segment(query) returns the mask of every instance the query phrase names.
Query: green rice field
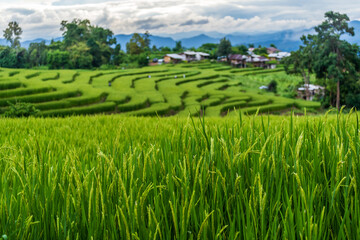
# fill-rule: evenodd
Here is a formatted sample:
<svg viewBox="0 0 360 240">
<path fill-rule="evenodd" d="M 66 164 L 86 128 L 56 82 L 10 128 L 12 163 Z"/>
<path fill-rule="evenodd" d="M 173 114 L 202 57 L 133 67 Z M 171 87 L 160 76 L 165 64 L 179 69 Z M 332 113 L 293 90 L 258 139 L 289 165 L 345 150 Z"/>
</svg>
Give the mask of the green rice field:
<svg viewBox="0 0 360 240">
<path fill-rule="evenodd" d="M 216 116 L 233 115 L 233 109 L 240 109 L 245 113 L 254 113 L 258 110 L 266 113 L 286 111 L 292 108 L 302 109 L 306 107 L 309 110 L 319 108 L 320 104 L 316 102 L 309 102 L 276 96 L 259 90 L 260 85 L 268 84 L 274 74 L 284 74 L 283 68 L 279 68 L 271 70 L 266 70 L 259 68 L 236 69 L 220 65 L 219 64 L 204 63 L 156 66 L 139 69 L 111 70 L 104 71 L 98 70 L 93 71 L 77 70 L 44 70 L 0 69 L 0 114 L 6 112 L 10 103 L 22 102 L 33 103 L 40 111 L 39 116 L 61 116 L 103 113 L 109 114 L 116 113 L 126 116 L 165 116 L 176 115 L 183 116 L 194 115 Z M 289 84 L 294 86 L 302 79 L 289 77 L 290 81 L 286 84 L 280 83 L 280 89 L 287 89 Z M 262 76 L 269 76 L 266 80 Z"/>
<path fill-rule="evenodd" d="M 360 235 L 360 152 L 359 125 L 357 114 L 313 116 L 280 116 L 248 115 L 232 110 L 233 117 L 217 117 L 197 118 L 173 116 L 168 118 L 125 117 L 121 115 L 75 116 L 63 118 L 0 119 L 0 236 L 5 239 L 254 239 L 358 239 Z M 76 78 L 73 71 L 60 71 L 60 78 L 44 81 L 45 76 L 22 78 L 31 74 L 39 74 L 35 71 L 22 71 L 16 75 L 20 85 L 13 88 L 25 95 L 26 89 L 32 89 L 43 95 L 53 96 L 53 100 L 68 102 L 77 101 L 77 108 L 82 108 L 80 102 L 87 102 L 85 98 L 101 96 L 104 82 L 116 77 L 118 73 L 112 73 L 92 78 L 92 72 L 81 72 Z M 145 95 L 140 88 L 145 82 L 140 73 L 134 84 L 134 98 L 126 103 L 120 103 L 127 93 L 117 95 L 110 88 L 105 102 L 91 105 L 111 104 L 128 109 L 135 114 L 147 108 L 132 109 L 130 105 L 138 99 L 139 107 L 143 101 L 161 101 L 163 94 Z M 158 75 L 170 74 L 165 67 L 164 72 L 152 73 L 152 80 L 166 78 L 158 83 L 159 94 L 166 84 L 179 87 L 192 86 L 184 102 L 196 101 L 196 97 L 191 97 L 206 80 L 195 80 L 191 83 L 178 84 L 180 80 Z M 112 85 L 121 89 L 120 84 L 132 84 L 133 75 L 122 82 L 115 80 Z M 181 96 L 168 92 L 167 104 L 172 104 L 171 95 L 176 102 Z M 86 94 L 77 96 L 80 84 L 90 89 Z M 67 111 L 51 108 L 43 113 Z M 52 72 L 48 72 L 47 78 L 55 78 Z M 245 102 L 259 101 L 249 97 Z M 203 86 L 222 86 L 216 83 Z M 77 93 L 73 97 L 70 93 L 71 89 Z M 4 69 L 1 76 L 9 75 Z M 23 87 L 25 81 L 33 83 Z M 216 90 L 208 88 L 209 94 Z M 151 86 L 157 82 L 148 81 Z M 233 98 L 229 89 L 229 99 Z"/>
</svg>

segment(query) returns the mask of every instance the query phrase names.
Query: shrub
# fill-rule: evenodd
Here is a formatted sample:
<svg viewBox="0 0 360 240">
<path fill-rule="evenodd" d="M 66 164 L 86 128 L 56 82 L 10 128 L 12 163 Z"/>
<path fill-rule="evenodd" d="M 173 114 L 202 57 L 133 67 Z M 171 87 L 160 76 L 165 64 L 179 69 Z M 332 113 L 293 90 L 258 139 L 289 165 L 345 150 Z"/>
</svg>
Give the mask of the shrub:
<svg viewBox="0 0 360 240">
<path fill-rule="evenodd" d="M 1 83 L 0 84 L 0 90 L 5 90 L 17 88 L 21 86 L 21 82 L 3 82 Z"/>
<path fill-rule="evenodd" d="M 41 80 L 45 81 L 54 80 L 58 80 L 60 78 L 60 74 L 58 72 L 55 76 L 51 77 L 44 78 Z"/>
<path fill-rule="evenodd" d="M 360 94 L 357 94 L 351 93 L 347 95 L 345 99 L 346 106 L 351 108 L 352 107 L 357 107 L 355 108 L 360 109 Z"/>
<path fill-rule="evenodd" d="M 107 64 L 102 64 L 99 68 L 99 70 L 113 70 L 117 68 L 115 65 Z"/>
<path fill-rule="evenodd" d="M 49 87 L 39 87 L 37 88 L 21 88 L 9 90 L 4 91 L 0 91 L 0 99 L 3 98 L 8 98 L 18 96 L 28 95 L 32 94 L 43 93 L 53 91 L 53 88 Z"/>
<path fill-rule="evenodd" d="M 272 92 L 276 93 L 277 91 L 277 85 L 278 85 L 276 81 L 274 80 L 272 80 L 268 85 L 268 89 L 266 89 L 270 92 Z"/>
<path fill-rule="evenodd" d="M 29 103 L 19 102 L 13 104 L 10 102 L 8 102 L 9 106 L 8 110 L 5 112 L 5 116 L 8 117 L 14 118 L 25 117 L 34 116 L 40 111 L 34 107 L 35 106 Z"/>
<path fill-rule="evenodd" d="M 74 115 L 85 115 L 94 114 L 98 113 L 111 112 L 115 111 L 116 103 L 112 102 L 106 102 L 102 103 L 93 105 L 80 107 L 66 108 L 62 109 L 45 111 L 41 113 L 41 116 L 46 117 L 55 117 L 53 116 L 62 117 Z"/>
<path fill-rule="evenodd" d="M 11 71 L 13 72 L 9 72 L 9 77 L 11 77 L 20 73 L 20 71 Z"/>
<path fill-rule="evenodd" d="M 66 98 L 74 97 L 79 95 L 80 93 L 76 90 L 72 91 L 64 91 L 44 93 L 29 95 L 22 96 L 18 97 L 14 97 L 5 99 L 0 99 L 0 106 L 7 106 L 9 102 L 14 103 L 18 101 L 28 102 L 35 103 L 45 102 L 50 101 L 54 101 Z"/>
</svg>

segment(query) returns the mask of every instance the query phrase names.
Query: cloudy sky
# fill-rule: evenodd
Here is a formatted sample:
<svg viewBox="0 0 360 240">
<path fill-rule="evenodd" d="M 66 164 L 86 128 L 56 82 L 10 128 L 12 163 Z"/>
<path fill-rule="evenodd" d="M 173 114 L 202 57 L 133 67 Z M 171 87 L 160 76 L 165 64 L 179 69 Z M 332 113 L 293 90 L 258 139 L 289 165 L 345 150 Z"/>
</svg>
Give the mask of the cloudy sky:
<svg viewBox="0 0 360 240">
<path fill-rule="evenodd" d="M 259 33 L 272 32 L 280 30 L 309 28 L 320 23 L 325 12 L 331 10 L 347 13 L 351 20 L 360 20 L 360 4 L 352 0 L 230 0 L 110 0 L 35 0 L 31 1 L 25 0 L 0 0 L 0 29 L 5 29 L 9 21 L 18 21 L 23 30 L 23 41 L 40 37 L 49 38 L 61 36 L 60 23 L 63 19 L 70 21 L 74 18 L 89 19 L 93 24 L 109 28 L 116 34 L 124 33 L 143 32 L 147 29 L 151 34 L 164 35 L 194 31 L 230 33 L 236 32 L 251 33 Z"/>
</svg>

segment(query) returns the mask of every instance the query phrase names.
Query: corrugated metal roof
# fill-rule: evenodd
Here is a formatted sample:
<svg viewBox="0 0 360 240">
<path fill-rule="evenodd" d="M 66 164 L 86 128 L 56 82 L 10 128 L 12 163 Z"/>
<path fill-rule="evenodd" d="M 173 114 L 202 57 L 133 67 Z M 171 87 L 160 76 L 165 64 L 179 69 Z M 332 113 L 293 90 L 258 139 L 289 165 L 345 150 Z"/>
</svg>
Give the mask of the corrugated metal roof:
<svg viewBox="0 0 360 240">
<path fill-rule="evenodd" d="M 171 58 L 179 60 L 183 60 L 184 58 L 184 57 L 178 54 L 167 54 L 165 55 Z"/>
</svg>

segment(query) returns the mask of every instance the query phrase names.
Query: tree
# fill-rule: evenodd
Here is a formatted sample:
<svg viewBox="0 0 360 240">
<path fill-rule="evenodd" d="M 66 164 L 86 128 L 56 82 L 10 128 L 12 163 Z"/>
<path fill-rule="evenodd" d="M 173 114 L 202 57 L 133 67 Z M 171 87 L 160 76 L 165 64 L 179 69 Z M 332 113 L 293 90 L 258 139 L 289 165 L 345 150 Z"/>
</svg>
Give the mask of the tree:
<svg viewBox="0 0 360 240">
<path fill-rule="evenodd" d="M 173 49 L 174 52 L 179 52 L 183 50 L 182 44 L 181 41 L 176 41 L 176 45 Z"/>
<path fill-rule="evenodd" d="M 43 41 L 39 43 L 30 43 L 28 50 L 28 57 L 27 61 L 30 68 L 31 67 L 42 65 L 46 65 L 47 61 L 47 47 L 45 43 L 45 41 Z"/>
<path fill-rule="evenodd" d="M 217 54 L 217 49 L 219 44 L 209 43 L 204 43 L 206 44 L 202 44 L 197 50 L 197 51 L 202 52 L 204 52 L 210 54 L 210 58 L 216 58 Z"/>
<path fill-rule="evenodd" d="M 229 40 L 224 37 L 224 38 L 221 39 L 218 47 L 218 53 L 217 51 L 218 56 L 229 56 L 227 55 L 231 54 L 232 50 L 232 46 L 230 40 Z"/>
<path fill-rule="evenodd" d="M 90 53 L 90 48 L 84 43 L 80 43 L 76 45 L 73 45 L 69 50 L 70 55 L 69 58 L 70 63 L 72 67 L 72 68 L 79 69 L 84 69 L 91 68 L 92 66 L 93 61 L 93 57 Z"/>
<path fill-rule="evenodd" d="M 348 26 L 349 18 L 346 14 L 342 14 L 330 11 L 325 13 L 326 20 L 316 27 L 315 28 L 317 35 L 317 60 L 314 66 L 314 70 L 318 78 L 328 78 L 332 82 L 336 83 L 336 108 L 340 110 L 341 87 L 341 83 L 347 84 L 345 82 L 347 78 L 356 75 L 359 68 L 358 48 L 352 45 L 346 41 L 341 39 L 341 35 L 347 34 L 354 37 L 354 28 Z"/>
<path fill-rule="evenodd" d="M 13 48 L 6 46 L 1 46 L 0 49 L 0 65 L 1 67 L 10 68 L 22 68 L 26 67 L 26 58 L 27 52 L 26 54 L 26 49 L 22 48 Z"/>
<path fill-rule="evenodd" d="M 9 47 L 5 47 L 1 46 L 0 53 L 0 67 L 11 68 L 15 68 L 17 65 L 17 54 L 15 49 Z"/>
<path fill-rule="evenodd" d="M 117 44 L 113 52 L 112 60 L 112 64 L 115 65 L 119 65 L 124 61 L 124 57 L 125 53 L 122 51 L 121 50 L 121 45 L 119 44 Z"/>
<path fill-rule="evenodd" d="M 83 20 L 79 19 L 74 19 L 72 22 L 64 21 L 61 22 L 61 25 L 60 30 L 63 31 L 63 35 L 64 39 L 63 41 L 64 45 L 66 48 L 74 45 L 78 43 L 79 42 L 87 41 L 90 37 L 91 33 L 90 32 L 91 24 L 90 26 L 90 21 L 87 19 Z"/>
<path fill-rule="evenodd" d="M 111 30 L 97 26 L 93 26 L 88 19 L 83 20 L 79 19 L 74 19 L 72 22 L 62 21 L 60 30 L 63 31 L 64 40 L 63 45 L 64 50 L 76 49 L 80 49 L 84 50 L 84 43 L 88 48 L 86 54 L 90 54 L 92 59 L 91 66 L 95 67 L 99 67 L 103 64 L 108 64 L 111 60 L 113 53 L 113 49 L 110 47 L 116 44 L 116 40 L 113 36 L 113 32 Z M 82 64 L 79 64 L 83 66 L 88 66 L 87 60 L 85 65 L 84 65 L 85 61 L 81 60 Z M 76 60 L 74 63 L 76 62 L 75 67 L 80 63 Z M 77 56 L 77 60 L 83 57 L 81 56 Z M 74 55 L 73 53 L 70 54 Z"/>
<path fill-rule="evenodd" d="M 158 51 L 157 47 L 155 46 L 157 45 L 153 45 L 151 51 L 152 52 L 154 53 Z"/>
<path fill-rule="evenodd" d="M 255 49 L 254 50 L 253 52 L 258 55 L 265 56 L 267 56 L 268 52 L 267 54 L 267 49 L 266 47 L 262 47 L 260 44 L 259 47 Z"/>
<path fill-rule="evenodd" d="M 248 49 L 245 45 L 241 45 L 237 47 L 239 48 L 238 49 L 239 53 L 243 55 L 247 55 L 248 53 Z"/>
<path fill-rule="evenodd" d="M 270 47 L 277 48 L 275 44 L 271 43 L 270 46 Z"/>
<path fill-rule="evenodd" d="M 166 47 L 160 47 L 160 49 L 159 49 L 162 53 L 166 53 L 171 52 L 171 49 L 169 47 L 165 46 Z"/>
<path fill-rule="evenodd" d="M 9 22 L 8 27 L 3 31 L 4 33 L 3 35 L 6 40 L 10 42 L 12 48 L 17 48 L 21 46 L 20 43 L 21 35 L 23 31 L 22 30 L 18 23 L 15 21 L 11 22 Z"/>
<path fill-rule="evenodd" d="M 70 63 L 69 65 L 70 59 L 70 55 L 68 51 L 62 51 L 58 49 L 56 50 L 50 50 L 47 55 L 47 62 L 50 68 L 53 69 L 70 68 Z"/>
<path fill-rule="evenodd" d="M 336 92 L 336 106 L 339 110 L 341 104 L 348 104 L 352 106 L 358 102 L 353 100 L 360 94 L 357 71 L 360 71 L 359 46 L 351 44 L 340 38 L 345 34 L 354 35 L 354 29 L 348 26 L 349 19 L 347 15 L 331 11 L 325 13 L 326 20 L 315 28 L 316 34 L 306 36 L 302 36 L 303 45 L 297 52 L 293 52 L 291 57 L 284 62 L 286 67 L 292 64 L 294 67 L 291 71 L 294 73 L 299 73 L 303 76 L 306 86 L 309 82 L 310 75 L 313 71 L 316 75 L 318 81 L 322 81 L 329 95 L 324 97 L 323 106 L 333 105 L 333 96 Z"/>
<path fill-rule="evenodd" d="M 207 43 L 203 44 L 198 48 L 206 50 L 207 51 L 212 51 L 217 49 L 219 44 L 211 43 Z"/>
<path fill-rule="evenodd" d="M 309 85 L 310 81 L 310 77 L 313 72 L 314 59 L 316 52 L 316 37 L 310 35 L 307 36 L 302 36 L 300 40 L 304 43 L 297 51 L 291 52 L 291 56 L 287 57 L 283 61 L 286 73 L 291 74 L 301 75 L 304 81 L 306 96 L 306 100 L 310 99 Z"/>
<path fill-rule="evenodd" d="M 151 34 L 147 31 L 146 31 L 143 36 L 144 41 L 145 51 L 148 51 L 146 52 L 150 51 L 150 47 L 151 39 L 150 41 Z"/>
<path fill-rule="evenodd" d="M 127 53 L 131 54 L 132 55 L 138 55 L 144 52 L 146 47 L 147 47 L 147 43 L 143 37 L 141 37 L 141 35 L 137 33 L 134 33 L 132 37 L 128 43 L 126 45 Z"/>
</svg>

